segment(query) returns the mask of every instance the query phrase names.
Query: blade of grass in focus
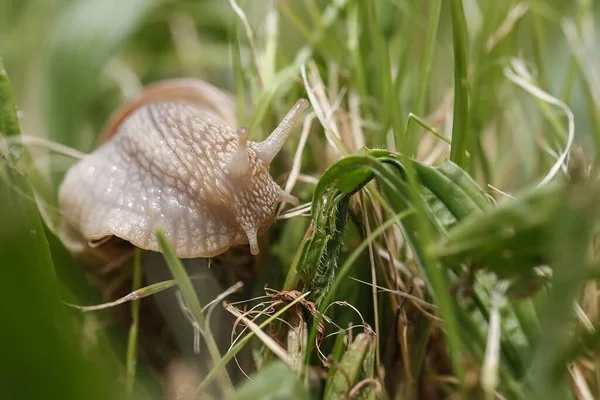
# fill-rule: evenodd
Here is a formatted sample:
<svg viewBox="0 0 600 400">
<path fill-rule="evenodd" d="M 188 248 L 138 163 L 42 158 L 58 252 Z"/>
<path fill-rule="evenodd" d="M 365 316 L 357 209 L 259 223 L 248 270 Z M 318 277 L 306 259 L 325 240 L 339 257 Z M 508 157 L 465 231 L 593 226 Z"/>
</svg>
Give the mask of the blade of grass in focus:
<svg viewBox="0 0 600 400">
<path fill-rule="evenodd" d="M 213 365 L 217 369 L 217 376 L 221 391 L 223 395 L 229 394 L 233 387 L 227 371 L 224 367 L 219 367 L 221 359 L 221 355 L 202 310 L 200 303 L 190 279 L 181 261 L 176 257 L 174 252 L 164 233 L 159 230 L 156 235 L 158 241 L 166 262 L 187 306 L 190 310 L 191 314 L 198 325 L 200 331 L 204 339 Z"/>
</svg>

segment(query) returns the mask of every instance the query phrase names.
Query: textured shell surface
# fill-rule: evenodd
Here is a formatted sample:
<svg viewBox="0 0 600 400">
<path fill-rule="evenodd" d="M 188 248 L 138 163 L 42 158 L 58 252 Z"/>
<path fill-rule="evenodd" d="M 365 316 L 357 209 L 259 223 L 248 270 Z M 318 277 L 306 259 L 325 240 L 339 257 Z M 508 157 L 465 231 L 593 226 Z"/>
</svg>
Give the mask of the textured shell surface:
<svg viewBox="0 0 600 400">
<path fill-rule="evenodd" d="M 186 101 L 165 101 L 147 104 L 138 108 L 125 119 L 111 139 L 72 167 L 68 172 L 59 190 L 59 204 L 66 224 L 80 232 L 85 239 L 94 242 L 114 235 L 144 249 L 160 251 L 154 232 L 158 229 L 163 230 L 180 258 L 209 257 L 222 253 L 231 246 L 249 243 L 257 249 L 253 238 L 272 223 L 282 191 L 268 172 L 268 166 L 258 156 L 251 141 L 247 147 L 248 167 L 244 174 L 232 173 L 229 162 L 240 147 L 240 136 L 214 113 Z"/>
</svg>

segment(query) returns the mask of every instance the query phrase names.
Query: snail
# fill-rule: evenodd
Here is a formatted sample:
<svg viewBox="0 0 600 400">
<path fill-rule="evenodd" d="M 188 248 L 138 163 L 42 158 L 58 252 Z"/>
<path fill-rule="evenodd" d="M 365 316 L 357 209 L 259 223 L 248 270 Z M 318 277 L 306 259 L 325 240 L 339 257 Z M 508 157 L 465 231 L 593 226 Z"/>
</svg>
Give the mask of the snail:
<svg viewBox="0 0 600 400">
<path fill-rule="evenodd" d="M 160 251 L 155 232 L 157 228 L 162 229 L 179 258 L 213 257 L 236 245 L 249 244 L 252 255 L 259 254 L 258 237 L 273 223 L 277 205 L 282 201 L 297 204 L 297 199 L 279 187 L 268 172 L 269 166 L 284 144 L 308 103 L 305 99 L 299 99 L 274 131 L 262 142 L 248 141 L 249 130 L 236 127 L 235 108 L 232 96 L 203 81 L 188 79 L 175 79 L 149 86 L 115 112 L 104 129 L 101 146 L 69 168 L 59 189 L 59 206 L 65 229 L 75 233 L 91 247 L 98 246 L 115 237 L 119 238 L 145 250 Z"/>
</svg>

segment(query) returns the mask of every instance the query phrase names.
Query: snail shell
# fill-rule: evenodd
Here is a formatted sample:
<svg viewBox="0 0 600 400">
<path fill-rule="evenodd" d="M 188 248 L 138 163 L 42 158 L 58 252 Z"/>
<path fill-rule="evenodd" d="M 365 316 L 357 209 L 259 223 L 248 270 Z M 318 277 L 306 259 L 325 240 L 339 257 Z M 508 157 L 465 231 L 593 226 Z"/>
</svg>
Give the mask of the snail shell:
<svg viewBox="0 0 600 400">
<path fill-rule="evenodd" d="M 163 230 L 180 258 L 211 257 L 222 253 L 233 245 L 250 244 L 251 254 L 259 254 L 257 237 L 273 223 L 277 204 L 281 201 L 296 202 L 295 198 L 282 190 L 274 181 L 268 171 L 270 163 L 282 147 L 297 120 L 309 104 L 305 99 L 299 100 L 269 137 L 263 142 L 249 142 L 246 129 L 235 129 L 235 107 L 231 97 L 213 86 L 199 80 L 172 80 L 149 87 L 137 97 L 127 102 L 110 120 L 103 134 L 104 144 L 69 169 L 59 190 L 59 204 L 66 230 L 77 232 L 92 248 L 115 236 L 145 250 L 160 251 L 154 232 L 159 228 Z"/>
</svg>

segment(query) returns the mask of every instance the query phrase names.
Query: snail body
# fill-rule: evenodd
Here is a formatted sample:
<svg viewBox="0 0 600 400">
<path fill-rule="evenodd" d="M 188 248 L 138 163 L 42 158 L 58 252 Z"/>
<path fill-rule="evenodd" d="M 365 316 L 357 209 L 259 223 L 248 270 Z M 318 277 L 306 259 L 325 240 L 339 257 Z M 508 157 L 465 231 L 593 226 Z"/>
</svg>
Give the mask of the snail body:
<svg viewBox="0 0 600 400">
<path fill-rule="evenodd" d="M 204 82 L 189 80 L 173 80 L 150 87 L 128 102 L 112 117 L 103 134 L 104 144 L 69 169 L 59 190 L 59 204 L 64 222 L 70 230 L 75 230 L 92 246 L 115 236 L 145 250 L 160 251 L 154 232 L 162 228 L 179 258 L 211 257 L 222 253 L 234 245 L 249 244 L 252 255 L 259 253 L 257 237 L 272 224 L 278 202 L 294 202 L 295 198 L 285 192 L 277 185 L 268 172 L 269 164 L 282 147 L 299 117 L 308 104 L 304 99 L 299 100 L 269 137 L 263 142 L 249 142 L 247 129 L 236 129 L 234 102 L 224 92 Z"/>
</svg>

